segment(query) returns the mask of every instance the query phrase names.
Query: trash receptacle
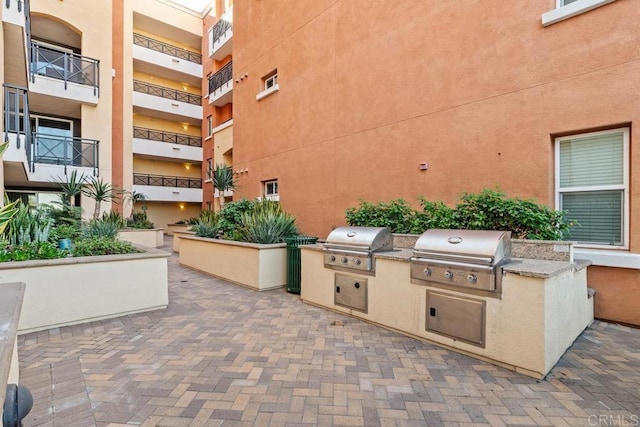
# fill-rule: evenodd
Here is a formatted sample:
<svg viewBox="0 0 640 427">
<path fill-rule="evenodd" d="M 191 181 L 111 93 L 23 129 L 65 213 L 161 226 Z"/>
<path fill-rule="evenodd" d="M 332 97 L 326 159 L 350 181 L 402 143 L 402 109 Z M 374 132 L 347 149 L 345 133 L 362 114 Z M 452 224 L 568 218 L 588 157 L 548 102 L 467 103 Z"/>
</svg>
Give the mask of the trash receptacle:
<svg viewBox="0 0 640 427">
<path fill-rule="evenodd" d="M 286 289 L 288 293 L 300 294 L 301 284 L 301 254 L 299 246 L 316 243 L 318 239 L 317 237 L 303 236 L 298 236 L 296 237 L 286 238 L 284 239 L 287 246 L 287 285 Z"/>
</svg>

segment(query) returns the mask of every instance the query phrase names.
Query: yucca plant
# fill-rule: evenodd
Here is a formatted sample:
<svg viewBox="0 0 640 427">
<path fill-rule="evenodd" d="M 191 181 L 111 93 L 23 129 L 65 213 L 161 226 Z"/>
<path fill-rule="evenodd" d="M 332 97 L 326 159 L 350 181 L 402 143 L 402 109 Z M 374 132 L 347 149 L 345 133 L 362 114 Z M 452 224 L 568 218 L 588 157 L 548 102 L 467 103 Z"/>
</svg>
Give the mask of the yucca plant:
<svg viewBox="0 0 640 427">
<path fill-rule="evenodd" d="M 101 218 L 102 221 L 109 222 L 113 223 L 120 229 L 124 228 L 126 224 L 126 221 L 120 213 L 116 211 L 111 211 L 107 212 L 104 212 Z"/>
<path fill-rule="evenodd" d="M 46 215 L 43 211 L 36 209 L 30 209 L 29 206 L 19 203 L 16 211 L 8 226 L 8 240 L 10 245 L 21 245 L 33 242 L 44 242 L 48 241 L 51 228 L 53 223 L 53 219 Z"/>
<path fill-rule="evenodd" d="M 283 211 L 279 203 L 274 201 L 265 200 L 256 203 L 252 211 L 242 215 L 241 224 L 238 230 L 238 234 L 242 241 L 264 244 L 282 243 L 286 237 L 293 237 L 299 234 L 295 221 L 295 217 Z"/>
<path fill-rule="evenodd" d="M 115 239 L 118 233 L 119 229 L 118 225 L 114 222 L 102 220 L 92 220 L 84 227 L 83 232 L 84 237 L 89 238 L 98 238 Z"/>
<path fill-rule="evenodd" d="M 213 186 L 215 190 L 218 190 L 220 207 L 221 211 L 224 206 L 224 192 L 231 190 L 235 190 L 238 186 L 237 181 L 231 166 L 226 166 L 222 164 L 216 164 L 214 169 L 209 174 L 208 178 L 212 180 Z"/>
<path fill-rule="evenodd" d="M 72 208 L 75 206 L 75 197 L 82 193 L 83 187 L 87 181 L 86 177 L 83 175 L 78 176 L 77 170 L 74 169 L 70 174 L 69 177 L 57 177 L 54 181 L 58 186 L 62 192 L 60 195 L 61 202 L 63 206 L 68 206 Z"/>
<path fill-rule="evenodd" d="M 102 203 L 118 200 L 122 191 L 113 186 L 112 183 L 104 182 L 102 178 L 91 177 L 82 188 L 82 193 L 95 201 L 93 217 L 94 220 L 98 220 Z"/>
</svg>

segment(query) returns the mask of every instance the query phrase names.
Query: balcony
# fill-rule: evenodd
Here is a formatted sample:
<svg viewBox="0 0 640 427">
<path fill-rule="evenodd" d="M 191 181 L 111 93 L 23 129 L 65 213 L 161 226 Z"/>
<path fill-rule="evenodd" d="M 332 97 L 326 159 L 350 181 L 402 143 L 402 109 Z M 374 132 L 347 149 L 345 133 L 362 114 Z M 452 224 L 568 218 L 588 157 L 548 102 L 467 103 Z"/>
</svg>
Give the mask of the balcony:
<svg viewBox="0 0 640 427">
<path fill-rule="evenodd" d="M 145 194 L 150 201 L 189 202 L 202 202 L 202 180 L 198 178 L 168 176 L 134 173 L 133 186 L 133 190 Z"/>
<path fill-rule="evenodd" d="M 199 124 L 202 119 L 203 110 L 201 105 L 202 97 L 191 93 L 168 88 L 140 81 L 134 80 L 133 106 L 141 113 L 155 117 L 164 118 L 170 120 L 179 121 L 183 120 L 195 124 Z"/>
<path fill-rule="evenodd" d="M 27 62 L 28 58 L 27 50 L 29 29 L 29 2 L 21 0 L 1 0 L 0 5 L 0 14 L 2 17 L 2 37 L 4 66 L 4 82 L 22 86 L 27 86 L 28 82 Z"/>
<path fill-rule="evenodd" d="M 198 86 L 201 80 L 203 71 L 202 64 L 202 56 L 198 54 L 180 47 L 174 46 L 140 34 L 133 33 L 133 56 L 136 70 L 151 74 L 160 74 L 177 81 L 185 81 L 191 85 Z"/>
<path fill-rule="evenodd" d="M 232 102 L 233 81 L 232 70 L 232 60 L 209 78 L 209 103 L 214 105 L 220 107 Z"/>
<path fill-rule="evenodd" d="M 133 127 L 133 153 L 149 157 L 168 158 L 194 162 L 201 162 L 203 157 L 202 146 L 202 138 L 199 136 L 194 136 L 138 127 Z"/>
<path fill-rule="evenodd" d="M 3 157 L 5 165 L 5 175 L 14 177 L 13 180 L 20 181 L 26 181 L 31 167 L 31 144 L 32 138 L 31 131 L 31 127 L 29 123 L 29 110 L 28 93 L 27 88 L 4 84 L 4 100 L 3 121 L 4 137 L 3 141 L 9 142 L 9 145 Z"/>
<path fill-rule="evenodd" d="M 67 99 L 90 105 L 97 105 L 99 94 L 99 85 L 100 73 L 99 60 L 80 55 L 67 51 L 44 46 L 36 42 L 32 42 L 31 47 L 29 68 L 30 72 L 30 78 L 29 91 L 58 98 Z"/>
<path fill-rule="evenodd" d="M 99 170 L 99 141 L 91 139 L 76 137 L 70 137 L 38 133 L 34 133 L 31 146 L 32 172 L 30 177 L 31 181 L 49 182 L 58 176 L 66 175 L 72 170 L 77 170 L 79 175 L 90 176 L 88 175 L 98 176 Z"/>
<path fill-rule="evenodd" d="M 232 54 L 233 23 L 233 8 L 224 13 L 218 22 L 213 26 L 209 32 L 209 56 L 214 59 L 219 61 Z"/>
</svg>

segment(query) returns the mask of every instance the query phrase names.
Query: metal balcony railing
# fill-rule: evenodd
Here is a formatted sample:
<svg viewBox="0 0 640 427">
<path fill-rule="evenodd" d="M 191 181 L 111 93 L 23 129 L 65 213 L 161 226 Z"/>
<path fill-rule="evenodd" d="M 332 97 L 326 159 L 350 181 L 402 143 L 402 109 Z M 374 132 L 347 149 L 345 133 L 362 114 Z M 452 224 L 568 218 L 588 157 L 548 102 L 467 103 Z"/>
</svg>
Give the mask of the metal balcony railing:
<svg viewBox="0 0 640 427">
<path fill-rule="evenodd" d="M 30 59 L 30 73 L 32 82 L 34 82 L 37 75 L 44 76 L 65 81 L 65 90 L 70 82 L 93 87 L 95 96 L 99 94 L 99 60 L 61 50 L 43 46 L 36 42 L 31 42 Z"/>
<path fill-rule="evenodd" d="M 212 35 L 211 36 L 211 41 L 212 45 L 222 37 L 228 30 L 232 29 L 232 23 L 226 20 L 220 19 L 214 26 L 211 31 Z"/>
<path fill-rule="evenodd" d="M 140 185 L 159 186 L 166 187 L 185 188 L 202 189 L 202 179 L 198 178 L 168 176 L 144 174 L 134 173 L 134 185 Z"/>
<path fill-rule="evenodd" d="M 188 103 L 194 105 L 201 105 L 202 101 L 202 97 L 199 95 L 192 94 L 188 92 L 181 91 L 147 83 L 140 81 L 134 80 L 134 91 L 173 100 Z"/>
<path fill-rule="evenodd" d="M 138 127 L 133 127 L 133 137 L 136 138 L 160 142 L 171 143 L 182 145 L 197 147 L 202 147 L 202 138 L 198 136 L 194 136 L 163 131 Z"/>
<path fill-rule="evenodd" d="M 24 148 L 29 166 L 32 168 L 31 155 L 31 146 L 32 140 L 28 96 L 28 88 L 3 84 L 4 92 L 4 109 L 3 120 L 4 138 L 3 142 L 9 141 L 9 133 L 13 133 L 17 134 L 16 145 L 17 150 L 21 148 L 21 140 L 20 135 L 24 136 L 25 147 Z"/>
<path fill-rule="evenodd" d="M 135 33 L 133 35 L 133 40 L 134 44 L 143 47 L 191 62 L 198 64 L 202 64 L 202 55 L 179 47 L 139 34 Z"/>
<path fill-rule="evenodd" d="M 93 168 L 93 175 L 98 175 L 99 155 L 99 141 L 91 139 L 53 135 L 41 133 L 34 133 L 32 146 L 34 163 L 59 165 L 64 165 L 66 174 L 66 170 L 68 166 L 79 167 Z"/>
<path fill-rule="evenodd" d="M 215 73 L 209 78 L 209 94 L 213 93 L 225 84 L 232 80 L 232 61 L 224 66 Z"/>
</svg>

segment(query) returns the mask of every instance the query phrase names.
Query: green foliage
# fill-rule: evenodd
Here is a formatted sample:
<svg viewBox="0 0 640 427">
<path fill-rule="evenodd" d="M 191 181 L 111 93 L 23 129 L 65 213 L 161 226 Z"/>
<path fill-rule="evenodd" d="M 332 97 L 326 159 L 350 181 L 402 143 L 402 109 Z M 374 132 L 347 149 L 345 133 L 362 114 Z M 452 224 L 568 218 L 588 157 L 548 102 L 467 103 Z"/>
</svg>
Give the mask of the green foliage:
<svg viewBox="0 0 640 427">
<path fill-rule="evenodd" d="M 5 197 L 5 205 L 0 208 L 0 235 L 4 234 L 7 228 L 18 211 L 18 207 L 19 199 L 13 202 L 9 203 Z"/>
<path fill-rule="evenodd" d="M 94 238 L 85 238 L 73 243 L 72 254 L 75 257 L 119 254 L 138 253 L 143 252 L 129 243 L 105 237 L 98 237 Z"/>
<path fill-rule="evenodd" d="M 9 223 L 7 237 L 10 245 L 19 246 L 33 242 L 44 242 L 48 241 L 53 219 L 49 217 L 45 211 L 36 209 L 31 209 L 26 205 L 19 203 L 15 214 Z"/>
<path fill-rule="evenodd" d="M 194 234 L 199 237 L 215 238 L 218 237 L 219 229 L 218 223 L 202 222 L 197 223 L 199 224 L 194 225 L 190 230 L 196 233 Z"/>
<path fill-rule="evenodd" d="M 124 228 L 127 222 L 124 218 L 119 212 L 115 211 L 110 211 L 108 212 L 104 212 L 101 218 L 102 221 L 106 222 L 110 222 L 114 224 L 120 229 Z"/>
<path fill-rule="evenodd" d="M 59 225 L 55 225 L 52 229 L 49 237 L 49 241 L 55 244 L 62 239 L 70 239 L 74 241 L 79 238 L 82 234 L 82 230 L 79 224 L 61 224 Z"/>
<path fill-rule="evenodd" d="M 212 180 L 213 186 L 220 194 L 219 200 L 221 211 L 224 207 L 224 192 L 238 188 L 236 177 L 231 166 L 226 166 L 223 164 L 216 164 L 214 170 L 210 172 L 208 178 Z"/>
<path fill-rule="evenodd" d="M 118 200 L 122 192 L 110 183 L 104 182 L 102 178 L 92 177 L 87 179 L 85 184 L 82 188 L 82 194 L 94 200 L 95 201 L 93 219 L 96 220 L 99 218 L 100 210 L 102 202 L 109 202 Z"/>
<path fill-rule="evenodd" d="M 241 217 L 241 226 L 237 229 L 240 240 L 248 242 L 264 244 L 281 243 L 287 237 L 294 237 L 299 234 L 295 223 L 295 218 L 291 215 L 283 211 L 279 203 L 268 200 L 264 200 L 259 202 L 254 202 L 254 208 L 249 212 L 243 213 Z"/>
<path fill-rule="evenodd" d="M 416 211 L 402 199 L 374 204 L 362 201 L 359 207 L 346 209 L 346 217 L 348 225 L 388 227 L 394 232 L 419 234 L 430 228 L 489 230 L 499 230 L 512 231 L 512 238 L 528 239 L 559 240 L 564 237 L 573 223 L 567 219 L 565 212 L 555 210 L 531 200 L 516 198 L 509 198 L 503 193 L 496 190 L 485 189 L 476 194 L 464 193 L 455 208 L 451 208 L 440 202 L 427 201 L 423 196 L 418 198 L 423 211 Z"/>
<path fill-rule="evenodd" d="M 245 199 L 239 199 L 241 200 L 230 202 L 225 204 L 220 213 L 220 217 L 218 222 L 220 230 L 226 239 L 235 240 L 240 240 L 240 236 L 238 235 L 237 230 L 241 224 L 243 214 L 251 212 L 257 202 Z"/>
<path fill-rule="evenodd" d="M 402 199 L 399 199 L 388 202 L 381 202 L 374 204 L 361 200 L 358 208 L 348 208 L 346 212 L 347 224 L 354 226 L 389 227 L 393 233 L 408 233 L 412 232 L 412 225 L 414 222 L 416 214 L 415 210 Z"/>
<path fill-rule="evenodd" d="M 83 237 L 88 238 L 94 238 L 98 239 L 105 238 L 114 240 L 116 237 L 120 228 L 119 228 L 118 224 L 110 221 L 102 220 L 93 220 L 86 224 L 83 228 Z"/>
<path fill-rule="evenodd" d="M 83 175 L 78 176 L 77 171 L 74 169 L 68 177 L 57 177 L 54 181 L 63 193 L 60 194 L 61 204 L 70 207 L 74 207 L 75 201 L 75 197 L 83 192 L 83 186 L 87 180 L 85 176 Z"/>
<path fill-rule="evenodd" d="M 62 258 L 66 256 L 66 252 L 59 250 L 55 244 L 47 241 L 34 241 L 32 242 L 25 243 L 18 245 L 11 245 L 0 251 L 0 262 L 19 261 Z"/>
<path fill-rule="evenodd" d="M 126 227 L 130 228 L 139 229 L 151 229 L 155 228 L 154 224 L 149 220 L 145 211 L 132 212 L 131 217 L 126 220 Z"/>
<path fill-rule="evenodd" d="M 214 211 L 210 210 L 205 210 L 200 212 L 199 216 L 196 223 L 201 222 L 213 223 L 217 223 L 219 221 L 220 215 L 220 214 Z"/>
</svg>

